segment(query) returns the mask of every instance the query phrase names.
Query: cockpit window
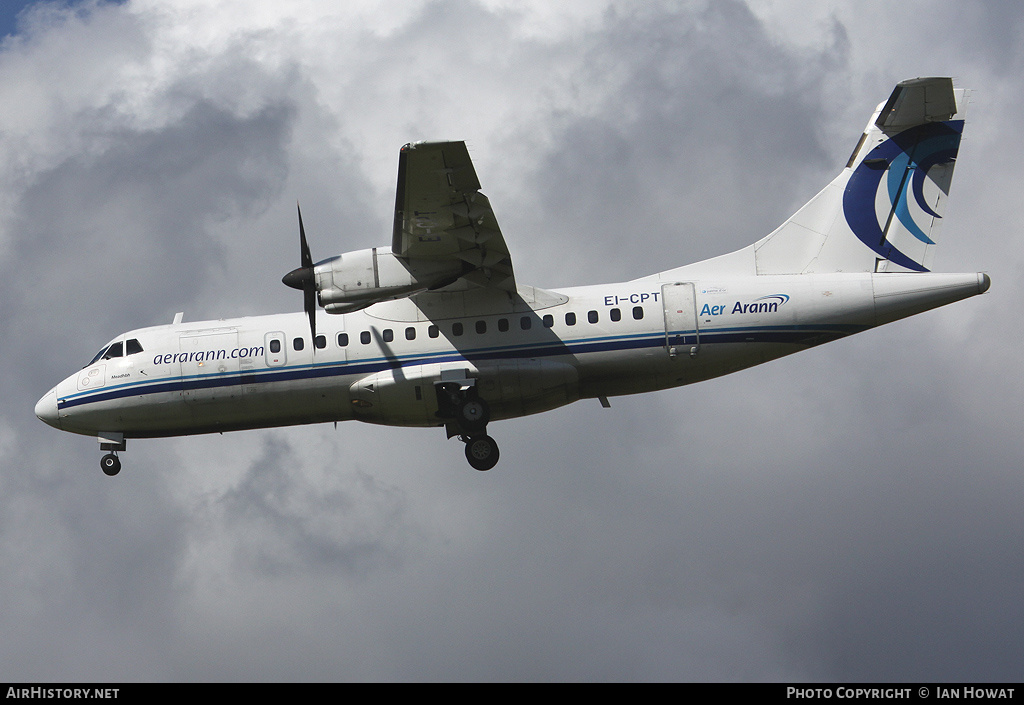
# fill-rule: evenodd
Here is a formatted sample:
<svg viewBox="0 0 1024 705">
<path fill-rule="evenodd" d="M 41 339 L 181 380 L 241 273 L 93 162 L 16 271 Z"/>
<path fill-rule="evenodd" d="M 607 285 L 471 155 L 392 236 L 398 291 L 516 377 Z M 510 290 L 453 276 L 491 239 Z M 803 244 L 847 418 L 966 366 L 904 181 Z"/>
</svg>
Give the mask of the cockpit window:
<svg viewBox="0 0 1024 705">
<path fill-rule="evenodd" d="M 89 367 L 102 359 L 106 360 L 114 358 L 119 358 L 128 355 L 132 355 L 143 352 L 144 350 L 140 342 L 136 339 L 130 339 L 124 342 L 120 341 L 110 344 L 99 351 L 90 361 L 85 367 Z"/>
<path fill-rule="evenodd" d="M 119 341 L 111 345 L 103 356 L 103 359 L 108 359 L 123 357 L 123 343 Z"/>
<path fill-rule="evenodd" d="M 104 347 L 95 355 L 85 367 L 89 367 L 100 359 L 107 351 L 107 347 Z"/>
</svg>

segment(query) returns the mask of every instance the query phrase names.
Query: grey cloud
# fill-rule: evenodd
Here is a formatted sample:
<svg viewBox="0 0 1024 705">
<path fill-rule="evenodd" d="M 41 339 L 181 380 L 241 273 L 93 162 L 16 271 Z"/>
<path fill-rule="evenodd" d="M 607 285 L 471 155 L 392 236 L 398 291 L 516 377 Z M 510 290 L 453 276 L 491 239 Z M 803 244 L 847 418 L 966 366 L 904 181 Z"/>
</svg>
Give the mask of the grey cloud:
<svg viewBox="0 0 1024 705">
<path fill-rule="evenodd" d="M 289 110 L 274 106 L 245 119 L 238 119 L 201 102 L 179 123 L 154 132 L 116 134 L 111 148 L 95 156 L 74 156 L 39 176 L 22 198 L 12 228 L 15 238 L 10 257 L 0 266 L 13 296 L 4 299 L 5 354 L 40 360 L 33 368 L 45 372 L 33 380 L 35 389 L 51 384 L 66 368 L 69 359 L 85 362 L 94 350 L 122 328 L 169 321 L 172 314 L 208 286 L 216 264 L 227 256 L 209 234 L 210 224 L 263 209 L 267 199 L 280 189 L 285 169 L 283 150 L 288 137 Z M 58 326 L 45 326 L 36 312 L 62 310 L 68 317 Z M 39 333 L 29 340 L 11 331 L 39 326 Z M 32 406 L 28 396 L 18 396 L 21 407 Z M 245 248 L 243 232 L 232 245 Z"/>
<path fill-rule="evenodd" d="M 279 435 L 269 435 L 262 440 L 263 452 L 247 470 L 240 482 L 215 500 L 215 509 L 224 513 L 224 521 L 237 532 L 234 549 L 240 570 L 251 570 L 271 575 L 312 570 L 340 571 L 345 574 L 366 572 L 394 562 L 394 546 L 407 540 L 404 513 L 407 500 L 400 489 L 383 485 L 367 472 L 339 472 L 330 457 L 323 457 L 321 466 L 314 471 L 296 461 L 297 449 Z"/>
<path fill-rule="evenodd" d="M 552 247 L 574 247 L 583 239 L 592 245 L 583 249 L 578 276 L 608 278 L 639 276 L 662 267 L 666 254 L 682 262 L 695 261 L 741 247 L 769 232 L 811 193 L 802 193 L 800 177 L 811 166 L 826 174 L 842 165 L 831 165 L 816 133 L 825 109 L 821 103 L 823 74 L 842 65 L 834 46 L 816 55 L 777 46 L 742 2 L 712 3 L 698 12 L 609 14 L 604 27 L 580 40 L 582 59 L 576 79 L 583 91 L 590 89 L 602 97 L 599 113 L 579 119 L 560 115 L 556 146 L 538 165 L 539 194 L 545 194 L 543 221 L 571 235 Z"/>
</svg>

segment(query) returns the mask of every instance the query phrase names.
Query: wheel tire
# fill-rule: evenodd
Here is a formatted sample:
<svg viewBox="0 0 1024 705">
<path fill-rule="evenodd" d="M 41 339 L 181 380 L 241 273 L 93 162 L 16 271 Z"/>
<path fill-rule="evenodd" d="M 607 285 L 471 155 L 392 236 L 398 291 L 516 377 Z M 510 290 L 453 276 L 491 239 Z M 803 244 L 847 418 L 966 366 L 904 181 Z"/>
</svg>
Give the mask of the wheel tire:
<svg viewBox="0 0 1024 705">
<path fill-rule="evenodd" d="M 485 471 L 491 469 L 497 464 L 499 457 L 499 450 L 495 441 L 491 437 L 484 435 L 471 438 L 466 444 L 465 452 L 467 460 L 472 467 L 480 471 Z"/>
<path fill-rule="evenodd" d="M 477 397 L 472 397 L 464 399 L 458 408 L 458 420 L 463 427 L 470 431 L 482 430 L 486 425 L 490 418 L 489 408 L 485 401 Z"/>
<path fill-rule="evenodd" d="M 102 457 L 100 463 L 101 468 L 104 473 L 109 476 L 115 476 L 121 471 L 121 464 L 119 458 L 113 454 L 107 454 Z"/>
</svg>

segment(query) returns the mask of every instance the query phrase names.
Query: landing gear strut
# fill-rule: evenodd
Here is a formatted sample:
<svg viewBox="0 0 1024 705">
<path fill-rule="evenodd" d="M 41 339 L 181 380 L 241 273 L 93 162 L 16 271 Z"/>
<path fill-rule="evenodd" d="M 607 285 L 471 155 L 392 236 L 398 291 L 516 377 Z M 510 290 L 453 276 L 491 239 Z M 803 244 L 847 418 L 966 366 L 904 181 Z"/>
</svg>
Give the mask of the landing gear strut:
<svg viewBox="0 0 1024 705">
<path fill-rule="evenodd" d="M 436 415 L 446 420 L 450 438 L 455 435 L 466 444 L 465 453 L 468 462 L 474 469 L 485 471 L 494 467 L 500 458 L 497 443 L 486 432 L 486 426 L 490 419 L 490 410 L 487 402 L 479 397 L 474 386 L 463 387 L 462 383 L 448 382 L 436 385 L 439 410 Z"/>
</svg>

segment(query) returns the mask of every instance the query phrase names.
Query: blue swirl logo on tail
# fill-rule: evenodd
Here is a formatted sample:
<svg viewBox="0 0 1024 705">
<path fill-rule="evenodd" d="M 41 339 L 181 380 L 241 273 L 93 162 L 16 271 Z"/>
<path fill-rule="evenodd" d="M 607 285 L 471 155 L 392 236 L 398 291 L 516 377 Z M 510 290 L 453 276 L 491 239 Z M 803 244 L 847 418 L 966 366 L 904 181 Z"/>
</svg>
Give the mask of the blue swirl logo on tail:
<svg viewBox="0 0 1024 705">
<path fill-rule="evenodd" d="M 925 267 L 887 241 L 884 229 L 890 219 L 895 218 L 920 242 L 930 245 L 934 243 L 913 218 L 909 206 L 911 193 L 918 207 L 927 215 L 936 218 L 941 217 L 926 201 L 924 193 L 925 178 L 933 166 L 953 161 L 956 156 L 964 124 L 962 120 L 920 125 L 897 134 L 877 146 L 862 160 L 849 179 L 843 199 L 843 207 L 847 222 L 854 233 L 864 244 L 881 257 L 913 271 L 928 271 Z M 875 207 L 876 197 L 883 175 L 887 175 L 886 190 L 891 209 L 884 222 L 880 222 Z"/>
</svg>

